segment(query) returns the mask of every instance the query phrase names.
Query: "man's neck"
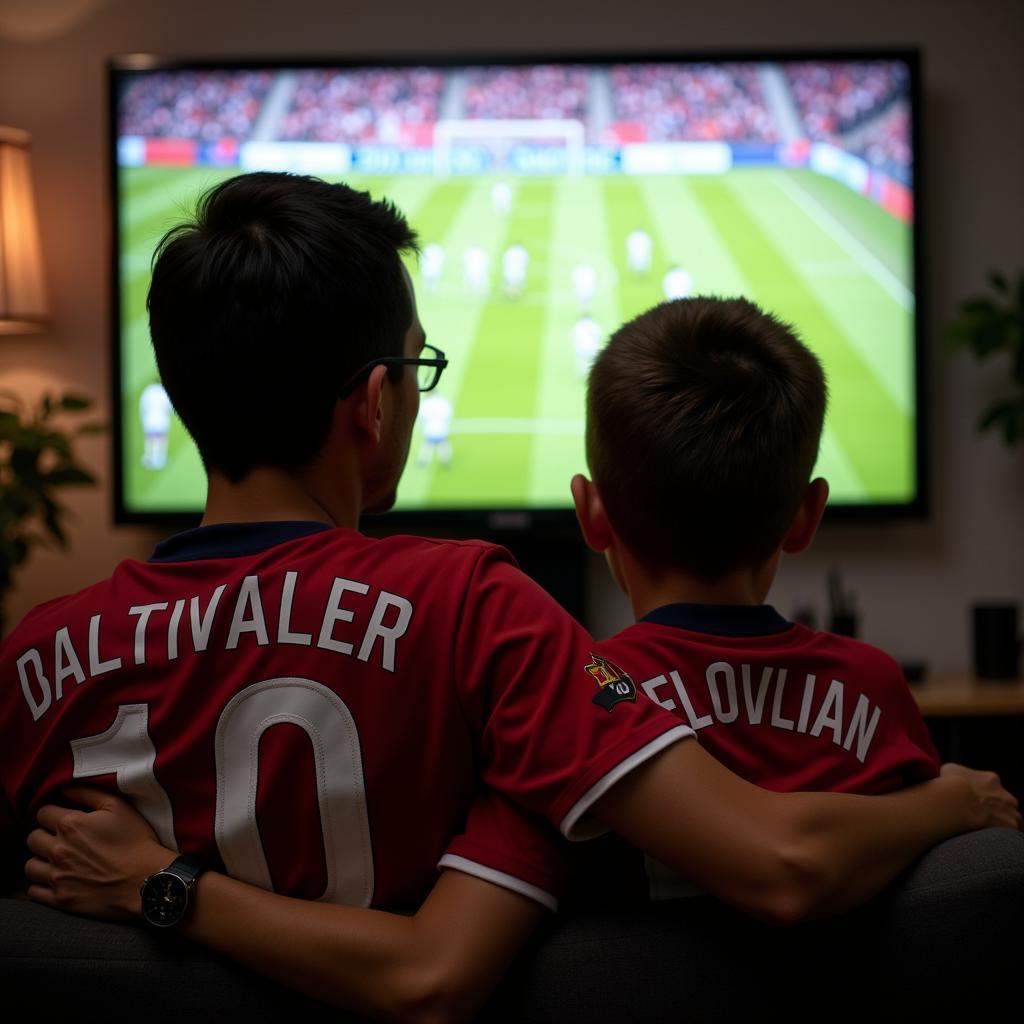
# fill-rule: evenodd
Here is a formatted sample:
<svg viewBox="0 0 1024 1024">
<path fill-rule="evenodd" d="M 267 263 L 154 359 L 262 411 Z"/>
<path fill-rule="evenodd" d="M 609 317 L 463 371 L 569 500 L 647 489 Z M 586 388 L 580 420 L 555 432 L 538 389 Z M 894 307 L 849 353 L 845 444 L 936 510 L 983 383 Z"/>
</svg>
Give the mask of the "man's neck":
<svg viewBox="0 0 1024 1024">
<path fill-rule="evenodd" d="M 350 488 L 336 487 L 329 491 L 321 490 L 312 485 L 308 477 L 300 473 L 292 473 L 270 467 L 257 467 L 235 484 L 216 471 L 209 474 L 206 505 L 201 525 L 205 526 L 223 523 L 299 520 L 321 522 L 336 526 L 358 528 L 360 503 L 358 495 Z"/>
</svg>

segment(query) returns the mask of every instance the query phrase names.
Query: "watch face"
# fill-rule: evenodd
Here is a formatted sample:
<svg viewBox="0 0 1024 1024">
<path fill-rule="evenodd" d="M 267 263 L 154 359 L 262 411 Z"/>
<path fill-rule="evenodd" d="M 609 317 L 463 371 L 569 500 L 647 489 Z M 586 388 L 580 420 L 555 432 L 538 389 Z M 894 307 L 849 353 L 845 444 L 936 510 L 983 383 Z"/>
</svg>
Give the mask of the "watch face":
<svg viewBox="0 0 1024 1024">
<path fill-rule="evenodd" d="M 188 888 L 185 882 L 176 875 L 166 871 L 157 873 L 146 880 L 141 893 L 142 913 L 147 922 L 158 927 L 170 927 L 178 923 L 183 916 L 188 905 Z"/>
</svg>

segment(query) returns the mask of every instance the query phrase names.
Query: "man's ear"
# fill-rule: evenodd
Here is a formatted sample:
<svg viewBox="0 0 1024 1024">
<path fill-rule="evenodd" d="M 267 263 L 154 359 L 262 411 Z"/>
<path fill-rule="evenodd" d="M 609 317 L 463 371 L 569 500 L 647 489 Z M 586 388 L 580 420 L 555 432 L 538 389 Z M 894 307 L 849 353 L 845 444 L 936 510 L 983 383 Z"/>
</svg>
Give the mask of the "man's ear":
<svg viewBox="0 0 1024 1024">
<path fill-rule="evenodd" d="M 577 518 L 586 544 L 594 551 L 605 552 L 612 544 L 614 539 L 601 497 L 595 484 L 580 473 L 572 477 L 571 488 Z"/>
<path fill-rule="evenodd" d="M 792 525 L 783 542 L 782 549 L 785 553 L 794 554 L 804 550 L 810 545 L 820 524 L 829 493 L 829 486 L 825 478 L 816 478 L 808 484 Z"/>
<path fill-rule="evenodd" d="M 364 384 L 360 385 L 350 398 L 354 401 L 353 416 L 354 425 L 358 431 L 372 439 L 375 443 L 380 441 L 383 433 L 384 409 L 384 382 L 388 368 L 380 364 L 371 370 Z"/>
</svg>

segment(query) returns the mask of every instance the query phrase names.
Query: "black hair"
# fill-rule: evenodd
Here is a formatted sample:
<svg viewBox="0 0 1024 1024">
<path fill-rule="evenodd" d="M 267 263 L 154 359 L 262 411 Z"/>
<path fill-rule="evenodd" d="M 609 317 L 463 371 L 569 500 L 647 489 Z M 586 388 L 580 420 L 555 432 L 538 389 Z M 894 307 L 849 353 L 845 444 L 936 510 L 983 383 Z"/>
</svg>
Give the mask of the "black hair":
<svg viewBox="0 0 1024 1024">
<path fill-rule="evenodd" d="M 236 176 L 208 190 L 199 200 L 194 218 L 169 230 L 156 248 L 148 305 L 151 336 L 162 381 L 181 420 L 196 443 L 207 470 L 217 470 L 236 483 L 258 464 L 292 468 L 307 464 L 323 444 L 340 386 L 368 360 L 400 353 L 412 316 L 411 297 L 402 273 L 401 254 L 417 250 L 417 236 L 394 205 L 348 187 L 307 176 L 262 172 Z"/>
</svg>

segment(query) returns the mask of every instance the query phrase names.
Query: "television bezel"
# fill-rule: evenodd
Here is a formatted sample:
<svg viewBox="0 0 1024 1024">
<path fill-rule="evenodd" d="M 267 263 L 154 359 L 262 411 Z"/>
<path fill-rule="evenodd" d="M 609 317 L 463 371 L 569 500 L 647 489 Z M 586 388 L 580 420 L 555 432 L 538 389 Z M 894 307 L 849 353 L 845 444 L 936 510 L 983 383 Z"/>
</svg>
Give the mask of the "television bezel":
<svg viewBox="0 0 1024 1024">
<path fill-rule="evenodd" d="M 107 62 L 109 194 L 110 212 L 110 379 L 112 406 L 113 517 L 115 524 L 184 527 L 197 525 L 202 511 L 137 511 L 126 506 L 124 488 L 121 353 L 120 206 L 118 148 L 118 84 L 126 74 L 162 71 L 225 71 L 333 68 L 357 70 L 367 68 L 522 66 L 542 64 L 602 65 L 628 63 L 835 62 L 902 61 L 909 67 L 910 127 L 913 158 L 912 184 L 914 212 L 912 227 L 912 264 L 914 284 L 915 496 L 905 503 L 829 503 L 825 513 L 825 523 L 923 519 L 930 514 L 930 478 L 928 437 L 930 414 L 927 391 L 927 336 L 923 182 L 921 50 L 914 47 L 874 47 L 846 49 L 824 48 L 607 52 L 471 53 L 438 55 L 280 56 L 184 57 L 147 53 L 123 54 Z M 575 537 L 575 516 L 572 507 L 480 506 L 469 508 L 398 509 L 363 521 L 372 532 L 429 532 L 453 536 L 515 536 L 529 533 L 555 537 Z"/>
</svg>

